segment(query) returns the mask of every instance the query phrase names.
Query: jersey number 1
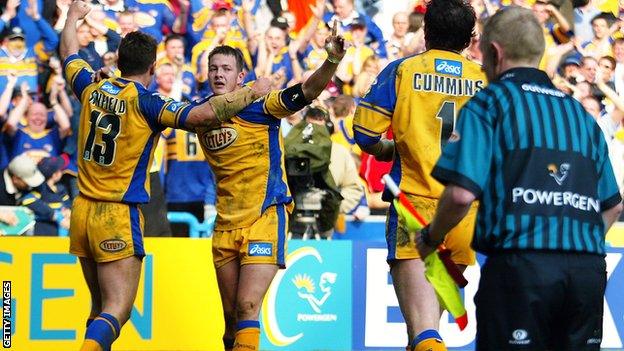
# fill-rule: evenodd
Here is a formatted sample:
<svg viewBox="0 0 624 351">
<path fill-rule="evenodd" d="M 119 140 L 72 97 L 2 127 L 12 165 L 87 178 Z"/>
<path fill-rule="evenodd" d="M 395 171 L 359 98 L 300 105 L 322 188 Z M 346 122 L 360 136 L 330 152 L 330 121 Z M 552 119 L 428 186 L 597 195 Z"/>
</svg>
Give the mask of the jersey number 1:
<svg viewBox="0 0 624 351">
<path fill-rule="evenodd" d="M 436 116 L 437 119 L 440 119 L 441 123 L 441 136 L 440 140 L 441 146 L 441 150 L 445 146 L 448 140 L 451 136 L 454 130 L 455 124 L 456 115 L 455 110 L 455 101 L 444 101 Z"/>
<path fill-rule="evenodd" d="M 113 114 L 107 114 L 97 111 L 92 111 L 90 118 L 90 127 L 83 154 L 83 159 L 88 161 L 95 160 L 96 163 L 103 166 L 109 166 L 113 163 L 115 155 L 116 144 L 115 140 L 120 132 L 121 122 L 119 117 Z M 97 127 L 102 129 L 101 138 L 101 143 L 95 143 Z"/>
</svg>

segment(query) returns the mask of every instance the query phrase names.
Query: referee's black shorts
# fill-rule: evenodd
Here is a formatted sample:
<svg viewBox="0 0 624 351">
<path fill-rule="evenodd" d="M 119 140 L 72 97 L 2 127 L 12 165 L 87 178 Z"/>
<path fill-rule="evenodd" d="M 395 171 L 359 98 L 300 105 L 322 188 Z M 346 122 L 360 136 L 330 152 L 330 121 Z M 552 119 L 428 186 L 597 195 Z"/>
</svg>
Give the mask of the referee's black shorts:
<svg viewBox="0 0 624 351">
<path fill-rule="evenodd" d="M 497 351 L 512 350 L 600 350 L 602 334 L 603 301 L 606 285 L 606 263 L 604 257 L 598 255 L 577 253 L 525 251 L 513 251 L 490 256 L 482 268 L 478 292 L 475 297 L 477 326 L 476 349 Z"/>
</svg>

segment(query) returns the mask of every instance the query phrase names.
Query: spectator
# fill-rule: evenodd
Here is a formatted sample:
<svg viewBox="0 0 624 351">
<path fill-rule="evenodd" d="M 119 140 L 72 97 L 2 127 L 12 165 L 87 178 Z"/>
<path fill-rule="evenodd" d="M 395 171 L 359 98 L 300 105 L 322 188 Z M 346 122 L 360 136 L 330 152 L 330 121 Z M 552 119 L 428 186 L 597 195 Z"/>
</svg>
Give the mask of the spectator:
<svg viewBox="0 0 624 351">
<path fill-rule="evenodd" d="M 17 84 L 19 85 L 23 82 L 27 82 L 31 91 L 38 92 L 38 85 L 37 80 L 39 64 L 43 62 L 42 57 L 37 55 L 35 51 L 35 47 L 28 47 L 25 39 L 26 36 L 22 28 L 13 26 L 3 40 L 0 52 L 0 82 L 0 86 L 6 86 L 7 82 L 7 76 L 10 74 L 16 74 L 18 78 Z M 39 21 L 35 22 L 45 30 L 42 31 L 45 42 L 43 49 L 47 52 L 54 51 L 58 42 L 58 38 L 52 28 L 44 21 Z"/>
<path fill-rule="evenodd" d="M 284 79 L 282 84 L 276 88 L 281 89 L 301 81 L 303 72 L 297 57 L 297 48 L 293 47 L 289 48 L 287 44 L 287 33 L 277 27 L 272 26 L 265 32 L 264 41 L 260 42 L 254 54 L 256 58 L 256 68 L 255 70 L 256 76 L 270 76 L 274 74 L 282 75 Z"/>
<path fill-rule="evenodd" d="M 59 228 L 69 229 L 69 220 L 71 212 L 71 203 L 70 198 L 64 186 L 60 184 L 60 180 L 63 174 L 63 170 L 66 166 L 65 161 L 59 157 L 48 157 L 42 159 L 37 166 L 38 169 L 44 177 L 45 181 L 41 186 L 36 189 L 32 190 L 19 199 L 19 205 L 27 207 L 33 211 L 36 221 L 34 231 L 34 235 L 49 236 L 54 236 L 58 235 Z"/>
<path fill-rule="evenodd" d="M 87 22 L 83 22 L 78 26 L 77 31 L 77 38 L 80 48 L 78 54 L 81 58 L 87 61 L 94 70 L 99 70 L 103 65 L 103 61 L 101 57 L 97 51 L 95 47 L 94 38 L 91 31 L 91 26 Z"/>
<path fill-rule="evenodd" d="M 356 162 L 359 166 L 359 156 L 361 152 L 360 148 L 355 142 L 353 135 L 353 119 L 356 108 L 355 100 L 350 95 L 339 95 L 334 100 L 331 106 L 331 109 L 333 117 L 334 130 L 331 136 L 332 141 L 337 144 L 341 145 L 349 150 L 352 155 L 358 160 Z"/>
<path fill-rule="evenodd" d="M 159 66 L 156 70 L 155 80 L 157 92 L 161 95 L 167 97 L 177 100 L 180 100 L 182 96 L 182 92 L 181 81 L 176 81 L 175 70 L 171 64 L 164 64 Z"/>
<path fill-rule="evenodd" d="M 115 24 L 106 23 L 110 21 L 99 7 L 94 7 L 85 19 L 85 21 L 90 27 L 91 34 L 93 38 L 94 48 L 100 57 L 101 56 L 110 51 L 115 52 L 117 49 L 121 40 L 121 36 L 117 32 L 118 27 L 117 22 L 112 22 Z"/>
<path fill-rule="evenodd" d="M 196 89 L 196 81 L 191 66 L 186 62 L 185 55 L 185 45 L 183 37 L 176 34 L 171 34 L 165 40 L 165 55 L 161 59 L 157 61 L 156 66 L 158 67 L 164 64 L 170 64 L 174 70 L 174 74 L 176 82 L 180 82 L 181 91 L 183 96 L 188 100 L 193 100 L 197 94 Z"/>
<path fill-rule="evenodd" d="M 36 163 L 28 156 L 23 154 L 14 158 L 3 172 L 3 176 L 0 180 L 0 205 L 5 206 L 13 206 L 17 205 L 17 199 L 21 197 L 21 194 L 39 186 L 46 180 L 38 169 Z"/>
<path fill-rule="evenodd" d="M 117 16 L 117 20 L 119 27 L 121 37 L 125 37 L 129 33 L 138 30 L 138 26 L 135 19 L 135 13 L 128 11 L 122 11 Z"/>
<path fill-rule="evenodd" d="M 167 32 L 171 32 L 176 19 L 169 1 L 163 0 L 150 1 L 134 0 L 126 0 L 125 5 L 128 10 L 135 13 L 135 20 L 142 31 L 152 36 L 159 44 L 163 39 L 163 30 Z"/>
<path fill-rule="evenodd" d="M 354 0 L 333 0 L 332 3 L 333 4 L 334 12 L 327 12 L 323 18 L 326 23 L 333 23 L 333 21 L 339 21 L 341 31 L 348 31 L 351 27 L 352 23 L 357 19 L 359 23 L 364 23 L 365 30 L 365 39 L 364 43 L 370 46 L 380 58 L 387 58 L 387 53 L 383 34 L 380 28 L 372 21 L 370 17 L 355 10 L 354 4 Z"/>
<path fill-rule="evenodd" d="M 548 60 L 552 60 L 550 50 L 557 45 L 569 42 L 574 34 L 567 20 L 554 5 L 544 0 L 537 0 L 532 7 L 533 13 L 537 19 L 543 30 L 545 42 L 545 52 L 540 65 L 543 70 L 548 66 Z"/>
<path fill-rule="evenodd" d="M 30 103 L 30 99 L 26 97 L 22 97 L 19 103 L 10 113 L 5 125 L 5 132 L 9 136 L 8 145 L 8 154 L 11 159 L 23 153 L 27 153 L 36 162 L 45 157 L 54 156 L 59 156 L 63 148 L 63 140 L 70 132 L 70 126 L 68 117 L 62 107 L 56 102 L 53 106 L 53 114 L 56 125 L 47 129 L 48 117 L 48 111 L 45 105 L 39 102 Z M 26 123 L 23 127 L 18 122 L 25 116 Z"/>
<path fill-rule="evenodd" d="M 574 10 L 574 28 L 575 36 L 583 43 L 591 40 L 593 36 L 592 27 L 592 20 L 602 12 L 595 6 L 596 0 L 580 0 L 578 5 Z"/>
<path fill-rule="evenodd" d="M 197 72 L 197 80 L 198 84 L 205 84 L 208 76 L 208 56 L 211 51 L 219 45 L 227 45 L 240 50 L 243 55 L 246 64 L 248 68 L 252 68 L 252 61 L 247 46 L 247 42 L 243 37 L 242 33 L 236 28 L 232 26 L 233 17 L 231 11 L 231 6 L 219 5 L 219 7 L 212 7 L 217 9 L 212 17 L 210 21 L 210 26 L 203 35 L 202 40 L 193 47 L 192 52 L 191 64 L 193 68 L 193 71 Z M 210 91 L 203 91 L 207 94 Z"/>
<path fill-rule="evenodd" d="M 381 64 L 380 60 L 377 56 L 373 55 L 367 57 L 364 61 L 362 66 L 361 73 L 355 77 L 353 89 L 352 94 L 355 98 L 361 98 L 369 91 L 371 86 L 375 80 L 378 74 L 381 70 Z"/>
<path fill-rule="evenodd" d="M 362 71 L 364 61 L 369 57 L 375 55 L 375 51 L 365 44 L 365 36 L 367 31 L 366 22 L 362 21 L 359 19 L 355 19 L 351 24 L 351 30 L 352 38 L 351 45 L 347 50 L 346 56 L 341 63 L 336 73 L 336 77 L 340 79 L 343 84 L 342 89 L 343 93 L 352 95 L 352 88 L 356 78 Z"/>
<path fill-rule="evenodd" d="M 392 61 L 399 58 L 407 56 L 407 54 L 413 52 L 409 49 L 413 45 L 412 42 L 416 37 L 415 33 L 408 31 L 409 27 L 409 15 L 405 12 L 398 12 L 392 17 L 393 32 L 386 43 L 388 55 L 388 59 Z"/>
<path fill-rule="evenodd" d="M 127 12 L 126 7 L 123 0 L 99 0 L 99 2 L 102 6 L 102 8 L 107 17 L 111 19 L 119 19 L 122 13 Z"/>
<path fill-rule="evenodd" d="M 593 18 L 591 22 L 593 37 L 588 41 L 584 42 L 581 46 L 583 56 L 591 56 L 597 59 L 603 56 L 613 56 L 612 47 L 613 40 L 611 36 L 612 33 L 608 22 L 612 20 L 613 15 L 604 13 L 601 13 Z"/>
<path fill-rule="evenodd" d="M 624 38 L 616 38 L 613 44 L 613 52 L 616 63 L 614 74 L 614 79 L 616 90 L 619 94 L 624 93 Z"/>
</svg>

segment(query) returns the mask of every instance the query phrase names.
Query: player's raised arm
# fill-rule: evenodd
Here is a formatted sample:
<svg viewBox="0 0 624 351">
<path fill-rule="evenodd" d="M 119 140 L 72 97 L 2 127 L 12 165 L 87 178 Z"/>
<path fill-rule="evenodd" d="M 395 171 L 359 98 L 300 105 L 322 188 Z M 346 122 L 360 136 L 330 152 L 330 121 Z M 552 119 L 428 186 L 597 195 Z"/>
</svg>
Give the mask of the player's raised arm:
<svg viewBox="0 0 624 351">
<path fill-rule="evenodd" d="M 343 37 L 337 34 L 337 21 L 335 21 L 332 30 L 331 36 L 326 39 L 325 44 L 325 48 L 328 54 L 327 58 L 324 62 L 302 85 L 303 93 L 307 101 L 311 101 L 318 97 L 325 88 L 333 76 L 340 62 L 346 53 L 345 42 Z"/>
<path fill-rule="evenodd" d="M 77 31 L 76 29 L 78 21 L 84 19 L 91 9 L 89 4 L 81 0 L 77 0 L 72 3 L 69 8 L 65 24 L 61 34 L 60 55 L 63 63 L 66 59 L 66 58 L 73 54 L 77 54 L 79 50 L 79 45 L 77 37 Z"/>
<path fill-rule="evenodd" d="M 189 113 L 184 124 L 184 128 L 192 130 L 198 127 L 207 127 L 209 128 L 217 126 L 223 122 L 229 120 L 255 100 L 269 93 L 271 86 L 271 79 L 263 77 L 257 79 L 251 87 L 244 87 L 233 92 L 227 93 L 222 95 L 214 96 L 201 104 L 192 108 Z"/>
</svg>

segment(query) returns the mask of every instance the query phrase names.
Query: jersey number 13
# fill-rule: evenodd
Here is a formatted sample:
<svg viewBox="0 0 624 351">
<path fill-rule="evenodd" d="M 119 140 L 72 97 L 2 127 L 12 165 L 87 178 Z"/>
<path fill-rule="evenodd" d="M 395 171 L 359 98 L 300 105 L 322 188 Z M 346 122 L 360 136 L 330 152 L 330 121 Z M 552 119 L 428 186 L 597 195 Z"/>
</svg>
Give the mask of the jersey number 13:
<svg viewBox="0 0 624 351">
<path fill-rule="evenodd" d="M 83 159 L 87 161 L 93 161 L 102 166 L 110 166 L 113 162 L 115 157 L 116 143 L 116 139 L 120 132 L 121 122 L 119 116 L 113 114 L 109 114 L 98 111 L 92 111 L 90 118 L 90 125 L 88 137 L 87 137 L 83 154 Z M 96 133 L 97 129 L 101 129 L 101 142 L 96 144 Z"/>
</svg>

